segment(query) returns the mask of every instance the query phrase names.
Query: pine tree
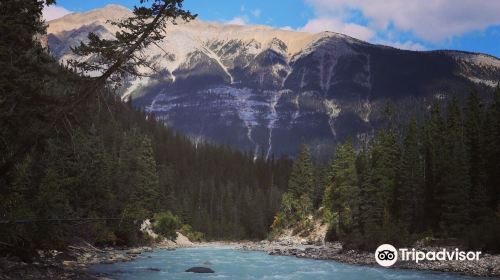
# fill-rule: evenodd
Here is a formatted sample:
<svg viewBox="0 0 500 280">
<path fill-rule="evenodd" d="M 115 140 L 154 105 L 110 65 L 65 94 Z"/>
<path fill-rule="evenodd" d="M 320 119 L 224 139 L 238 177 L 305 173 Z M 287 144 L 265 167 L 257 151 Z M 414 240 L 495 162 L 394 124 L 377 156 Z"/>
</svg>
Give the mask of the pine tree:
<svg viewBox="0 0 500 280">
<path fill-rule="evenodd" d="M 40 217 L 52 219 L 62 218 L 66 216 L 66 207 L 68 203 L 68 195 L 66 190 L 60 184 L 61 180 L 60 175 L 54 168 L 49 168 L 45 171 L 45 175 L 42 179 L 38 196 L 38 216 Z"/>
<path fill-rule="evenodd" d="M 50 97 L 45 87 L 45 83 L 55 71 L 56 65 L 51 63 L 51 59 L 45 51 L 39 40 L 42 35 L 46 33 L 45 27 L 42 17 L 42 10 L 45 5 L 54 4 L 54 0 L 40 1 L 25 1 L 8 0 L 0 2 L 0 60 L 0 138 L 4 139 L 0 143 L 0 186 L 8 183 L 9 178 L 8 174 L 15 168 L 16 163 L 21 161 L 34 149 L 42 143 L 41 139 L 46 137 L 39 131 L 44 129 L 45 121 L 52 113 L 57 102 Z"/>
<path fill-rule="evenodd" d="M 366 146 L 358 154 L 356 161 L 356 166 L 358 182 L 359 194 L 358 216 L 356 221 L 356 225 L 357 229 L 360 234 L 364 234 L 364 228 L 367 223 L 373 223 L 376 221 L 370 221 L 370 211 L 374 206 L 374 193 L 375 191 L 371 184 L 371 171 L 370 156 Z"/>
<path fill-rule="evenodd" d="M 293 165 L 288 184 L 289 191 L 295 198 L 299 198 L 301 195 L 306 194 L 311 198 L 314 189 L 313 182 L 313 168 L 310 156 L 309 149 L 306 144 L 302 144 L 299 154 Z"/>
<path fill-rule="evenodd" d="M 401 167 L 399 171 L 400 175 L 400 186 L 398 190 L 399 210 L 399 218 L 404 228 L 411 232 L 421 229 L 421 225 L 423 218 L 424 185 L 423 184 L 423 163 L 420 154 L 420 145 L 417 133 L 417 121 L 413 118 L 408 125 L 404 133 L 403 148 L 401 159 Z"/>
<path fill-rule="evenodd" d="M 446 152 L 444 156 L 444 166 L 443 179 L 441 182 L 443 192 L 439 200 L 442 205 L 442 213 L 441 226 L 446 233 L 452 236 L 458 236 L 464 233 L 463 231 L 469 222 L 469 200 L 470 186 L 466 161 L 466 153 L 464 145 L 464 139 L 461 112 L 455 97 L 448 104 L 448 111 L 446 123 L 446 130 L 444 147 Z"/>
<path fill-rule="evenodd" d="M 125 145 L 123 146 L 120 158 L 121 164 L 121 171 L 123 175 L 122 187 L 122 191 L 126 198 L 127 202 L 127 206 L 124 211 L 128 217 L 140 220 L 149 217 L 159 209 L 159 195 L 160 197 L 159 182 L 151 142 L 148 137 L 135 134 L 125 135 Z"/>
<path fill-rule="evenodd" d="M 180 207 L 177 199 L 176 198 L 176 194 L 174 186 L 174 176 L 173 171 L 174 173 L 173 167 L 169 165 L 163 165 L 163 164 L 158 167 L 159 189 L 161 193 L 161 208 L 170 210 L 174 212 L 178 212 Z"/>
<path fill-rule="evenodd" d="M 443 179 L 445 154 L 444 146 L 445 124 L 442 116 L 440 104 L 436 101 L 435 101 L 431 108 L 429 118 L 425 121 L 424 130 L 424 167 L 425 189 L 424 218 L 425 228 L 437 231 L 439 230 L 439 223 L 441 218 L 442 206 L 439 199 L 443 192 L 441 183 Z"/>
<path fill-rule="evenodd" d="M 330 209 L 334 215 L 338 217 L 336 226 L 334 227 L 338 229 L 339 234 L 348 233 L 352 228 L 354 216 L 357 215 L 358 205 L 358 197 L 359 193 L 357 172 L 356 167 L 356 155 L 353 147 L 351 141 L 347 141 L 346 143 L 337 145 L 335 156 L 331 168 L 331 182 L 325 192 L 325 198 L 324 203 L 326 207 Z"/>
<path fill-rule="evenodd" d="M 371 182 L 375 191 L 376 204 L 372 214 L 381 223 L 391 221 L 394 219 L 393 214 L 395 205 L 394 196 L 397 184 L 397 174 L 399 163 L 400 152 L 396 140 L 395 131 L 382 129 L 374 139 L 371 160 L 372 165 Z"/>
<path fill-rule="evenodd" d="M 490 198 L 489 205 L 492 210 L 497 212 L 500 207 L 500 174 L 498 170 L 500 170 L 500 160 L 499 162 L 500 154 L 500 82 L 496 88 L 490 108 L 488 110 L 488 124 L 485 128 L 483 133 L 487 148 L 485 150 L 487 176 L 488 194 Z"/>
<path fill-rule="evenodd" d="M 483 117 L 481 112 L 481 108 L 479 92 L 474 88 L 467 99 L 465 110 L 465 140 L 467 156 L 467 163 L 469 171 L 470 186 L 470 190 L 469 194 L 470 198 L 470 216 L 477 222 L 486 217 L 488 213 L 487 204 L 488 206 L 487 190 L 485 184 L 485 174 L 484 157 L 487 156 L 483 152 L 484 147 L 481 145 L 484 143 L 483 136 L 481 129 L 483 125 Z"/>
<path fill-rule="evenodd" d="M 150 68 L 154 69 L 154 65 L 147 60 L 142 51 L 152 44 L 155 44 L 160 41 L 165 37 L 164 33 L 165 29 L 169 22 L 175 22 L 180 19 L 187 22 L 197 17 L 189 12 L 182 9 L 183 4 L 183 0 L 152 0 L 150 5 L 135 6 L 133 10 L 133 15 L 127 18 L 114 22 L 110 23 L 119 28 L 113 39 L 100 38 L 99 36 L 92 32 L 88 34 L 88 42 L 80 42 L 80 45 L 72 48 L 74 53 L 82 57 L 87 57 L 92 56 L 93 60 L 71 60 L 67 62 L 84 76 L 90 72 L 98 72 L 103 73 L 93 83 L 94 89 L 104 86 L 106 81 L 110 80 L 115 82 L 119 82 L 128 75 L 140 76 L 144 74 L 139 71 L 139 67 Z M 139 1 L 142 5 L 149 1 Z"/>
<path fill-rule="evenodd" d="M 325 188 L 331 180 L 330 175 L 330 167 L 325 164 L 321 164 L 317 166 L 313 169 L 314 175 L 314 188 L 312 200 L 313 202 L 314 208 L 318 208 L 321 204 L 323 199 L 323 196 L 325 192 Z"/>
</svg>

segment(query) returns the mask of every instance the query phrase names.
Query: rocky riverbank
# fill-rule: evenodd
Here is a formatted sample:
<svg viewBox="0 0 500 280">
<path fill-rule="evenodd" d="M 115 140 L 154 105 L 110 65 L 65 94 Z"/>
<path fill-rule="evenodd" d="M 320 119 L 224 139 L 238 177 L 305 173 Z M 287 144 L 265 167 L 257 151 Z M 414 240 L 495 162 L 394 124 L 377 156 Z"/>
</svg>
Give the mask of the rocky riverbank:
<svg viewBox="0 0 500 280">
<path fill-rule="evenodd" d="M 168 240 L 158 243 L 154 243 L 149 246 L 136 247 L 132 248 L 124 247 L 113 247 L 97 248 L 84 241 L 81 241 L 68 247 L 66 251 L 59 251 L 55 250 L 47 251 L 39 251 L 33 262 L 29 263 L 24 262 L 15 257 L 6 257 L 0 258 L 0 280 L 27 279 L 82 280 L 102 280 L 109 279 L 104 276 L 92 275 L 87 272 L 87 268 L 92 265 L 100 263 L 105 264 L 111 264 L 119 262 L 125 262 L 144 257 L 143 253 L 159 249 L 175 250 L 176 248 L 197 246 L 192 243 L 180 233 L 175 241 Z"/>
<path fill-rule="evenodd" d="M 285 239 L 277 241 L 263 241 L 255 243 L 249 242 L 240 244 L 237 248 L 244 250 L 252 250 L 263 251 L 273 255 L 295 256 L 299 258 L 306 258 L 322 260 L 331 260 L 343 263 L 361 265 L 378 266 L 374 258 L 374 252 L 363 252 L 352 250 L 344 250 L 340 243 L 310 244 L 298 244 Z M 500 255 L 482 254 L 479 261 L 423 261 L 418 263 L 407 261 L 398 261 L 392 268 L 414 269 L 456 273 L 473 276 L 500 277 Z M 424 251 L 437 251 L 443 249 L 443 247 L 426 247 L 417 249 Z M 456 248 L 448 248 L 447 249 L 453 250 Z"/>
<path fill-rule="evenodd" d="M 131 261 L 136 259 L 150 257 L 143 253 L 161 249 L 172 250 L 182 247 L 230 247 L 243 250 L 264 251 L 271 255 L 280 255 L 321 260 L 331 260 L 343 263 L 358 265 L 378 266 L 372 252 L 364 252 L 343 249 L 340 243 L 297 243 L 293 240 L 284 239 L 272 242 L 268 241 L 254 242 L 249 241 L 237 242 L 224 242 L 192 243 L 181 235 L 176 241 L 167 241 L 149 246 L 130 248 L 97 248 L 84 242 L 71 246 L 64 252 L 54 250 L 47 252 L 39 252 L 39 257 L 32 263 L 25 263 L 15 258 L 0 258 L 0 280 L 15 279 L 97 280 L 110 280 L 104 275 L 92 275 L 86 271 L 89 266 L 100 263 L 109 264 Z M 474 276 L 500 277 L 500 255 L 482 254 L 479 261 L 423 261 L 418 263 L 398 261 L 392 268 L 415 269 L 457 273 L 465 275 Z M 443 247 L 423 247 L 418 250 L 427 251 L 438 251 Z"/>
</svg>

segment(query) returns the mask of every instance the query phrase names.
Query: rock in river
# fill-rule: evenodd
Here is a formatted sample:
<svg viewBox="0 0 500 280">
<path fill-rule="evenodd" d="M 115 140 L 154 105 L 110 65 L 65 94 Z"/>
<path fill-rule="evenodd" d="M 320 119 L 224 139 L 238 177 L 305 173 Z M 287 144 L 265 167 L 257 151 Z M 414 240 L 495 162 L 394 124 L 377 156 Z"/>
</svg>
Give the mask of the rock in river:
<svg viewBox="0 0 500 280">
<path fill-rule="evenodd" d="M 215 272 L 211 269 L 206 267 L 194 267 L 187 269 L 186 272 L 201 273 L 213 273 Z"/>
</svg>

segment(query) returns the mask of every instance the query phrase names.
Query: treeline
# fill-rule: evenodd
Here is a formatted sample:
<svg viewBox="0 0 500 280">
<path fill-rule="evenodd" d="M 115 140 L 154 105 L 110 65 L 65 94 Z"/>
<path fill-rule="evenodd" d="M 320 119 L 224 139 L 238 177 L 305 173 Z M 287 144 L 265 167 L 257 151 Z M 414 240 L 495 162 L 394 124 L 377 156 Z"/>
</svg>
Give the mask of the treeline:
<svg viewBox="0 0 500 280">
<path fill-rule="evenodd" d="M 226 147 L 203 144 L 194 145 L 187 137 L 173 132 L 153 116 L 134 109 L 130 102 L 124 104 L 111 88 L 104 88 L 90 94 L 88 89 L 95 89 L 92 78 L 83 78 L 55 62 L 40 43 L 46 25 L 40 20 L 43 1 L 8 1 L 0 5 L 0 91 L 0 221 L 24 221 L 29 222 L 3 224 L 0 228 L 0 251 L 17 254 L 37 248 L 61 248 L 76 238 L 82 238 L 97 244 L 131 244 L 143 241 L 143 237 L 138 230 L 141 221 L 158 213 L 172 212 L 180 217 L 179 225 L 188 224 L 182 228 L 205 233 L 205 238 L 231 239 L 264 238 L 286 185 L 291 163 L 286 159 L 263 161 Z M 73 223 L 56 222 L 65 218 L 116 218 L 108 221 L 85 221 Z"/>
<path fill-rule="evenodd" d="M 417 240 L 426 237 L 469 247 L 500 251 L 498 235 L 500 231 L 500 90 L 498 87 L 493 97 L 483 102 L 478 92 L 472 91 L 462 107 L 454 97 L 446 104 L 434 103 L 426 117 L 421 120 L 412 119 L 406 124 L 397 123 L 394 109 L 387 106 L 385 124 L 376 133 L 372 140 L 356 151 L 351 141 L 338 145 L 335 156 L 328 171 L 323 173 L 326 183 L 320 211 L 330 225 L 329 239 L 341 241 L 348 248 L 372 249 L 383 243 L 389 243 L 398 246 L 410 246 Z M 298 158 L 290 178 L 290 190 L 283 198 L 282 205 L 273 225 L 275 231 L 293 225 L 303 227 L 311 226 L 307 217 L 312 215 L 310 198 L 315 196 L 312 187 L 314 169 L 309 162 L 308 156 L 303 155 Z M 297 180 L 302 180 L 299 188 L 294 187 Z"/>
</svg>

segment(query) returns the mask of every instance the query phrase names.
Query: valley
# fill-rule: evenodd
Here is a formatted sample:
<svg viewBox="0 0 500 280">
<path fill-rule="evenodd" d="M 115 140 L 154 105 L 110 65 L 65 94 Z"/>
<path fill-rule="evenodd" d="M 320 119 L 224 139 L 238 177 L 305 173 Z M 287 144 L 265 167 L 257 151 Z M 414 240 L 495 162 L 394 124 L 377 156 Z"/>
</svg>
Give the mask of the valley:
<svg viewBox="0 0 500 280">
<path fill-rule="evenodd" d="M 376 43 L 381 42 L 403 47 L 424 46 L 392 43 L 379 36 L 392 36 L 399 21 L 383 21 L 376 26 L 359 8 L 343 7 L 356 22 L 311 17 L 305 26 L 277 28 L 260 18 L 261 10 L 245 11 L 243 4 L 238 11 L 249 15 L 229 20 L 209 20 L 186 9 L 182 0 L 138 1 L 136 8 L 111 4 L 100 8 L 91 1 L 75 3 L 54 0 L 34 1 L 7 0 L 0 2 L 0 220 L 0 280 L 35 279 L 193 279 L 197 278 L 260 279 L 276 278 L 295 279 L 471 279 L 500 276 L 500 69 L 500 58 L 491 43 L 498 35 L 496 21 L 447 38 L 457 49 L 482 51 L 483 43 L 490 54 L 434 48 L 447 46 L 400 28 L 400 39 L 416 35 L 429 50 L 405 50 Z M 459 2 L 443 10 L 446 0 L 429 5 L 414 5 L 411 9 L 457 11 L 445 21 L 460 26 L 477 7 Z M 370 37 L 353 35 L 353 26 L 358 32 L 388 25 Z M 309 1 L 302 5 L 324 5 L 331 17 L 337 4 Z M 472 38 L 478 39 L 470 49 L 457 44 Z M 216 0 L 202 10 L 210 15 L 211 6 L 224 10 Z M 400 7 L 404 20 L 413 16 Z M 310 29 L 320 21 L 320 33 Z M 339 29 L 354 37 L 330 31 Z M 489 12 L 486 3 L 480 18 Z M 72 12 L 58 5 L 71 5 Z"/>
</svg>

